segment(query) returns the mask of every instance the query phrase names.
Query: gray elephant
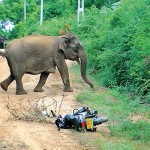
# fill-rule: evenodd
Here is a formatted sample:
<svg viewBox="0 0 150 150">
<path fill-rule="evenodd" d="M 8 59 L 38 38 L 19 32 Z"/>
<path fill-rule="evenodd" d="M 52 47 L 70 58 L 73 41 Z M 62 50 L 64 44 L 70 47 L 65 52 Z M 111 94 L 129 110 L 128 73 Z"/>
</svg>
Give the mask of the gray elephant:
<svg viewBox="0 0 150 150">
<path fill-rule="evenodd" d="M 34 74 L 32 75 L 41 74 L 40 78 L 38 83 L 34 90 L 36 92 L 43 92 L 42 88 L 45 83 L 47 79 L 49 74 L 55 72 L 55 68 L 57 67 L 60 73 L 64 86 L 64 92 L 71 92 L 73 91 L 70 85 L 68 69 L 65 59 L 68 59 L 73 61 L 77 61 L 81 66 L 81 75 L 85 82 L 90 85 L 91 89 L 93 86 L 92 82 L 88 79 L 86 75 L 87 57 L 85 51 L 83 47 L 80 43 L 78 39 L 75 35 L 71 33 L 68 33 L 62 36 L 50 36 L 36 35 L 26 36 L 22 38 L 11 41 L 7 46 L 5 52 L 0 52 L 0 56 L 6 57 L 10 70 L 10 76 L 0 83 L 2 89 L 6 91 L 7 91 L 9 85 L 15 80 L 16 82 L 16 94 L 19 95 L 28 93 L 23 88 L 22 78 L 24 74 Z"/>
</svg>

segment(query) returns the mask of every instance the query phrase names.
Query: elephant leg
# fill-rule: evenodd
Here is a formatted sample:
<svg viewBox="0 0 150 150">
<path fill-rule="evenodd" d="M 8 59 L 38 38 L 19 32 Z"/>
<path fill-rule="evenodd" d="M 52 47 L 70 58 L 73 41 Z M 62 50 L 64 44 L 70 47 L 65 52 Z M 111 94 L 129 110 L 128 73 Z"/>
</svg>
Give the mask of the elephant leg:
<svg viewBox="0 0 150 150">
<path fill-rule="evenodd" d="M 27 94 L 27 92 L 25 91 L 23 87 L 22 78 L 24 76 L 18 76 L 14 79 L 16 79 L 16 94 L 18 95 Z"/>
<path fill-rule="evenodd" d="M 66 92 L 73 92 L 73 89 L 70 87 L 69 74 L 67 65 L 65 61 L 64 60 L 61 64 L 57 64 L 58 69 L 60 73 L 64 86 L 64 87 L 63 91 Z"/>
<path fill-rule="evenodd" d="M 18 95 L 27 94 L 27 93 L 24 89 L 23 87 L 22 78 L 24 74 L 24 69 L 25 71 L 24 66 L 24 64 L 23 66 L 21 62 L 20 64 L 14 62 L 13 65 L 9 65 L 11 66 L 11 72 L 13 75 L 16 81 L 16 95 Z"/>
<path fill-rule="evenodd" d="M 41 73 L 39 82 L 38 83 L 34 90 L 36 92 L 43 92 L 44 90 L 42 88 L 46 82 L 47 78 L 48 78 L 49 74 L 48 72 L 45 72 Z"/>
<path fill-rule="evenodd" d="M 14 81 L 14 78 L 12 74 L 9 76 L 9 77 L 0 83 L 1 88 L 6 91 L 8 90 L 8 86 Z"/>
</svg>

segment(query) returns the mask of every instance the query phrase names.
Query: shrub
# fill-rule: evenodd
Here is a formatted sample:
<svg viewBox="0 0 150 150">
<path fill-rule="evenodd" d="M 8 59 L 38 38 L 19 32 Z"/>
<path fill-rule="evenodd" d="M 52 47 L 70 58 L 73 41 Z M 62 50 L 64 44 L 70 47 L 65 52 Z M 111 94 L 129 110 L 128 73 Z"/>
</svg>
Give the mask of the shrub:
<svg viewBox="0 0 150 150">
<path fill-rule="evenodd" d="M 133 92 L 140 96 L 149 95 L 150 87 L 149 81 L 150 77 L 150 49 L 150 37 L 149 39 L 150 34 L 149 30 L 150 22 L 150 18 L 148 17 L 150 13 L 149 9 L 150 3 L 148 0 L 143 1 L 141 0 L 133 1 L 125 0 L 121 1 L 121 5 L 117 8 L 113 10 L 109 8 L 104 7 L 100 10 L 93 6 L 88 10 L 86 10 L 84 22 L 79 27 L 78 31 L 88 52 L 88 55 L 90 60 L 90 64 L 93 68 L 97 78 L 100 84 L 109 87 L 117 86 L 121 86 L 125 87 L 128 91 Z"/>
</svg>

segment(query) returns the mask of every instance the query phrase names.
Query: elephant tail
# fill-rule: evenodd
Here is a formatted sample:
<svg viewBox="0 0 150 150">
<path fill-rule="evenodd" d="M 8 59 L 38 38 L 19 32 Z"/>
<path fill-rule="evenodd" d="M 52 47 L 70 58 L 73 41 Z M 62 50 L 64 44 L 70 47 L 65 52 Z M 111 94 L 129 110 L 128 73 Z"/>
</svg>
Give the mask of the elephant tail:
<svg viewBox="0 0 150 150">
<path fill-rule="evenodd" d="M 2 52 L 4 51 L 0 51 L 0 56 L 5 57 L 6 53 L 6 51 Z"/>
</svg>

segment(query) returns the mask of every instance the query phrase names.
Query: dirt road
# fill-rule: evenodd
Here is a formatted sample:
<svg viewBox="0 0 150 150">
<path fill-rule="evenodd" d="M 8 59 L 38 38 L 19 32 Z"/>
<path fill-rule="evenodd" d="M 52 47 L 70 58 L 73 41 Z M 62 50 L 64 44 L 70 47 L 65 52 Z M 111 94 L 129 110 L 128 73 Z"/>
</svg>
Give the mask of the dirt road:
<svg viewBox="0 0 150 150">
<path fill-rule="evenodd" d="M 34 76 L 30 75 L 25 75 L 23 79 L 24 87 L 28 93 L 27 95 L 15 95 L 15 91 L 16 85 L 14 81 L 10 86 L 7 92 L 3 91 L 0 87 L 0 150 L 84 150 L 88 150 L 93 148 L 89 146 L 88 142 L 84 142 L 84 140 L 81 140 L 83 137 L 88 139 L 89 135 L 93 133 L 79 133 L 71 129 L 67 130 L 63 129 L 58 131 L 54 123 L 54 119 L 51 119 L 49 122 L 29 121 L 20 120 L 12 118 L 12 113 L 22 113 L 23 109 L 25 109 L 30 101 L 34 102 L 38 99 L 44 98 L 49 99 L 54 99 L 58 101 L 57 109 L 57 113 L 62 99 L 62 94 L 65 94 L 63 102 L 60 113 L 63 115 L 71 113 L 73 109 L 81 107 L 81 105 L 75 101 L 76 95 L 81 91 L 86 90 L 87 85 L 83 82 L 84 83 L 75 83 L 74 79 L 75 75 L 70 74 L 70 78 L 71 82 L 74 92 L 68 93 L 63 93 L 63 85 L 60 77 L 58 72 L 54 73 L 56 74 L 51 74 L 48 79 L 44 87 L 44 92 L 38 93 L 32 92 L 37 83 L 39 79 L 39 75 Z M 0 82 L 4 80 L 9 74 L 9 69 L 5 58 L 0 57 Z M 9 113 L 7 106 L 11 107 L 11 113 Z M 69 66 L 73 63 L 67 62 Z"/>
</svg>

